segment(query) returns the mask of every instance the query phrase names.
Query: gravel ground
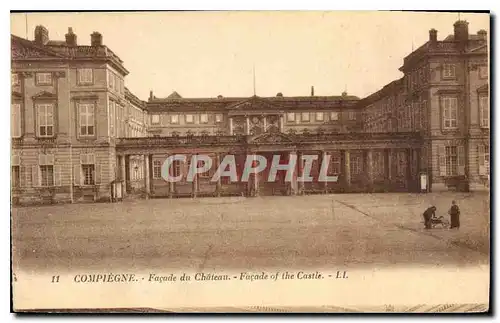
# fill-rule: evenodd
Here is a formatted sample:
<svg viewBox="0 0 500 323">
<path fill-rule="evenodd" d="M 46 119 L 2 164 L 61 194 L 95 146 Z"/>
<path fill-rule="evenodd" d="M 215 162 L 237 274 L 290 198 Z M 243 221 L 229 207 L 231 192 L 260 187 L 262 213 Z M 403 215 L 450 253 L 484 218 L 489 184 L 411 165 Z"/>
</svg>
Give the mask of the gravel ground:
<svg viewBox="0 0 500 323">
<path fill-rule="evenodd" d="M 489 263 L 489 195 L 482 193 L 467 194 L 450 192 L 438 194 L 348 194 L 287 197 L 170 199 L 137 200 L 111 204 L 83 204 L 13 208 L 12 215 L 13 268 L 31 271 L 84 269 L 88 270 L 149 269 L 157 268 L 212 269 L 217 270 L 242 268 L 247 270 L 277 267 L 298 268 L 357 267 L 398 266 L 475 266 Z M 457 200 L 462 212 L 460 230 L 436 229 L 429 231 L 423 230 L 422 213 L 429 205 L 437 205 L 438 214 L 446 216 L 452 199 Z"/>
</svg>

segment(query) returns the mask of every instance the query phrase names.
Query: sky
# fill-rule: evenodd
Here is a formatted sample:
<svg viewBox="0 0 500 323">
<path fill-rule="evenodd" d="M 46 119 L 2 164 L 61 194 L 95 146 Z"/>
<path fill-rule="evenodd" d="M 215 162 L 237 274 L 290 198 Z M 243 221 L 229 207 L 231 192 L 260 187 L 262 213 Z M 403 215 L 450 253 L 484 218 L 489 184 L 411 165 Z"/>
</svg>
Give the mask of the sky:
<svg viewBox="0 0 500 323">
<path fill-rule="evenodd" d="M 142 100 L 147 100 L 150 90 L 157 97 L 166 97 L 174 90 L 184 97 L 247 97 L 254 94 L 254 68 L 255 72 L 255 93 L 259 96 L 275 96 L 279 91 L 285 96 L 308 96 L 313 85 L 317 96 L 339 95 L 346 90 L 349 94 L 364 97 L 378 90 L 388 83 L 403 76 L 399 69 L 405 56 L 428 40 L 430 28 L 438 29 L 438 40 L 453 33 L 453 23 L 459 18 L 457 13 L 380 12 L 366 11 L 233 11 L 229 12 L 127 12 L 43 13 L 11 14 L 11 34 L 34 40 L 34 28 L 39 24 L 48 28 L 50 40 L 64 40 L 68 27 L 72 27 L 79 45 L 90 45 L 90 34 L 96 30 L 103 35 L 103 43 L 119 56 L 130 73 L 125 80 L 125 85 Z M 469 33 L 475 34 L 481 28 L 489 32 L 489 14 L 461 13 L 460 19 L 469 21 Z"/>
</svg>

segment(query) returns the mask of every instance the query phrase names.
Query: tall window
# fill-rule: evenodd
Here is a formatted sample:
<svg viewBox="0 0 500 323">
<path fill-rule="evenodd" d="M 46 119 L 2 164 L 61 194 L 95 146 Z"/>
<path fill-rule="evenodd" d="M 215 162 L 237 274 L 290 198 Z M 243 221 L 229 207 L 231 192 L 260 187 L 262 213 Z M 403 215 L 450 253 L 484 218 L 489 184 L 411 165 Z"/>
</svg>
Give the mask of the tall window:
<svg viewBox="0 0 500 323">
<path fill-rule="evenodd" d="M 176 114 L 172 114 L 174 115 L 170 115 L 170 123 L 174 124 L 178 124 L 179 122 L 179 116 Z"/>
<path fill-rule="evenodd" d="M 455 146 L 449 146 L 445 147 L 446 170 L 446 175 L 449 176 L 457 175 L 458 173 L 458 156 L 457 147 Z"/>
<path fill-rule="evenodd" d="M 384 175 L 385 174 L 384 163 L 384 156 L 383 152 L 379 151 L 374 151 L 372 157 L 373 161 L 373 173 L 376 177 L 380 177 Z"/>
<path fill-rule="evenodd" d="M 21 136 L 21 105 L 19 104 L 11 104 L 11 137 L 13 138 L 17 138 Z"/>
<path fill-rule="evenodd" d="M 479 69 L 479 77 L 483 79 L 486 78 L 488 78 L 488 66 L 480 66 Z"/>
<path fill-rule="evenodd" d="M 316 121 L 322 121 L 324 120 L 324 116 L 323 112 L 316 112 Z"/>
<path fill-rule="evenodd" d="M 406 171 L 407 163 L 406 159 L 406 155 L 404 151 L 401 151 L 397 152 L 397 174 L 400 176 L 404 176 Z"/>
<path fill-rule="evenodd" d="M 287 121 L 290 122 L 294 122 L 295 120 L 295 113 L 287 113 Z"/>
<path fill-rule="evenodd" d="M 208 114 L 201 114 L 200 117 L 200 123 L 208 123 Z"/>
<path fill-rule="evenodd" d="M 479 163 L 478 161 L 479 169 L 479 175 L 483 176 L 491 174 L 490 173 L 490 152 L 489 145 L 478 145 L 478 153 Z"/>
<path fill-rule="evenodd" d="M 39 85 L 51 85 L 52 83 L 52 73 L 36 73 L 36 84 Z"/>
<path fill-rule="evenodd" d="M 16 86 L 19 85 L 20 81 L 19 83 L 19 74 L 17 73 L 12 73 L 11 76 L 11 84 L 12 86 Z"/>
<path fill-rule="evenodd" d="M 455 78 L 456 74 L 456 68 L 454 64 L 446 63 L 444 64 L 443 65 L 443 78 Z"/>
<path fill-rule="evenodd" d="M 172 171 L 172 176 L 175 177 L 179 176 L 181 173 L 181 162 L 178 160 L 174 160 L 172 164 L 171 173 Z"/>
<path fill-rule="evenodd" d="M 78 104 L 79 114 L 79 120 L 80 136 L 91 136 L 95 135 L 94 129 L 95 119 L 95 114 L 94 116 L 95 110 L 93 104 Z"/>
<path fill-rule="evenodd" d="M 116 104 L 114 101 L 110 100 L 109 101 L 109 128 L 110 136 L 112 136 L 112 138 L 115 134 L 115 116 Z"/>
<path fill-rule="evenodd" d="M 153 178 L 156 179 L 161 179 L 161 170 L 162 164 L 160 160 L 154 160 L 153 163 Z"/>
<path fill-rule="evenodd" d="M 40 165 L 41 186 L 48 187 L 55 185 L 54 184 L 54 172 L 53 165 Z"/>
<path fill-rule="evenodd" d="M 490 113 L 488 96 L 486 95 L 481 95 L 479 98 L 480 119 L 480 126 L 484 128 L 489 128 L 490 118 Z"/>
<path fill-rule="evenodd" d="M 83 68 L 77 70 L 78 76 L 78 83 L 83 85 L 88 84 L 92 84 L 93 82 L 93 69 L 91 68 Z"/>
<path fill-rule="evenodd" d="M 114 89 L 115 87 L 115 79 L 114 75 L 112 71 L 108 70 L 108 86 L 110 89 Z"/>
<path fill-rule="evenodd" d="M 215 117 L 215 122 L 219 123 L 223 121 L 223 115 L 221 114 L 216 114 Z"/>
<path fill-rule="evenodd" d="M 362 161 L 360 156 L 355 155 L 351 155 L 350 158 L 350 165 L 351 175 L 357 175 L 361 174 L 362 170 Z"/>
<path fill-rule="evenodd" d="M 336 121 L 339 120 L 339 113 L 337 112 L 331 112 L 330 115 L 330 120 Z"/>
<path fill-rule="evenodd" d="M 186 114 L 185 117 L 186 123 L 194 123 L 194 116 L 191 114 Z"/>
<path fill-rule="evenodd" d="M 86 185 L 95 185 L 95 171 L 94 164 L 83 164 L 82 166 L 83 184 Z"/>
<path fill-rule="evenodd" d="M 305 122 L 309 122 L 310 120 L 310 113 L 308 112 L 302 112 L 301 115 L 301 121 Z"/>
<path fill-rule="evenodd" d="M 348 114 L 348 119 L 351 120 L 356 120 L 356 115 L 355 111 L 349 111 Z"/>
<path fill-rule="evenodd" d="M 341 173 L 341 159 L 339 155 L 337 154 L 331 156 L 328 172 L 328 175 L 336 175 Z"/>
<path fill-rule="evenodd" d="M 38 131 L 38 136 L 43 137 L 50 137 L 54 135 L 54 131 L 53 104 L 36 104 L 37 109 Z"/>
<path fill-rule="evenodd" d="M 443 120 L 443 128 L 446 129 L 453 129 L 457 128 L 458 120 L 457 122 L 458 105 L 458 101 L 456 97 L 442 97 L 442 104 L 443 114 L 442 112 Z"/>
</svg>

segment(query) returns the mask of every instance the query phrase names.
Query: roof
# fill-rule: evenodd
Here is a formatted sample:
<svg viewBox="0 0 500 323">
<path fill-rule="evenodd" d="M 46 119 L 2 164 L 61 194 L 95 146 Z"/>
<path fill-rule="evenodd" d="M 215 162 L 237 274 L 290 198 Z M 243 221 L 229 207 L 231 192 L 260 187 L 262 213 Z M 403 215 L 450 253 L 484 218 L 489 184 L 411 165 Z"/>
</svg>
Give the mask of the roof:
<svg viewBox="0 0 500 323">
<path fill-rule="evenodd" d="M 27 39 L 11 34 L 11 53 L 12 59 L 16 61 L 38 59 L 47 60 L 56 59 L 60 61 L 66 59 L 98 60 L 100 59 L 108 61 L 114 67 L 125 75 L 129 73 L 123 65 L 123 61 L 112 51 L 106 45 L 96 46 L 88 46 L 84 45 L 72 46 L 68 46 L 65 42 L 59 41 L 50 41 L 45 45 L 41 45 Z"/>
</svg>

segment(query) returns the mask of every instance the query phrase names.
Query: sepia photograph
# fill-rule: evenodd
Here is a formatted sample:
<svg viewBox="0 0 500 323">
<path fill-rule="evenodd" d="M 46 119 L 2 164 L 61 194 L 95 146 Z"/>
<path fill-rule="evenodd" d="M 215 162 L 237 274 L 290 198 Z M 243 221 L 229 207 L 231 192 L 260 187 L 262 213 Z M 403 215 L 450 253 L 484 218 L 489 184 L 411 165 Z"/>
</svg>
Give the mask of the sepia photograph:
<svg viewBox="0 0 500 323">
<path fill-rule="evenodd" d="M 490 12 L 334 11 L 111 11 L 107 12 L 11 12 L 10 198 L 12 307 L 15 312 L 97 312 L 356 313 L 481 313 L 490 310 Z"/>
</svg>

